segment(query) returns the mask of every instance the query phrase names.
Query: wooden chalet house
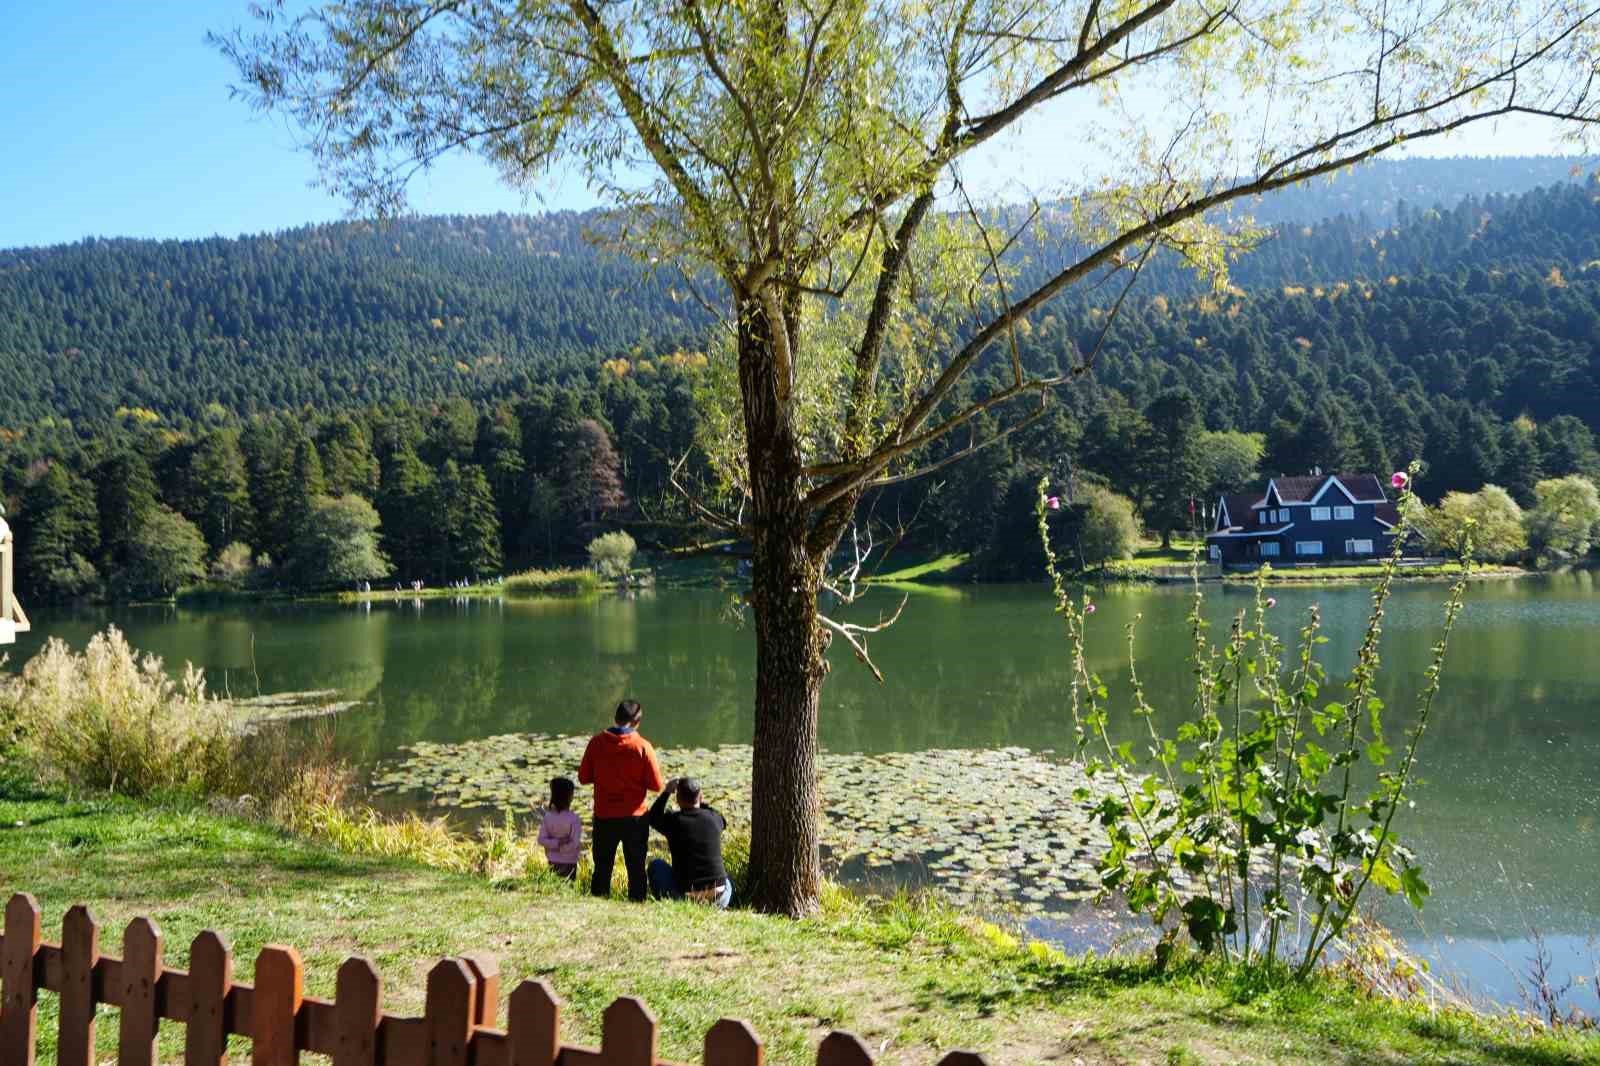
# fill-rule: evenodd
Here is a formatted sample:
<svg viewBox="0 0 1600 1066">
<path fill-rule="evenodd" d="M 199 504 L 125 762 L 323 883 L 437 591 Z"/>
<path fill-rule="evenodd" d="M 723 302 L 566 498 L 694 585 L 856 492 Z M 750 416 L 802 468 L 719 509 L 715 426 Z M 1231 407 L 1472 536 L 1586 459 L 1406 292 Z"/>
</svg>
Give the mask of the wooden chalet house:
<svg viewBox="0 0 1600 1066">
<path fill-rule="evenodd" d="M 1398 507 L 1387 498 L 1381 479 L 1371 474 L 1280 477 L 1270 480 L 1263 494 L 1226 494 L 1219 500 L 1213 530 L 1206 536 L 1210 561 L 1226 566 L 1255 566 L 1267 561 L 1276 565 L 1376 559 L 1385 555 L 1392 549 L 1394 532 L 1400 521 Z"/>
</svg>

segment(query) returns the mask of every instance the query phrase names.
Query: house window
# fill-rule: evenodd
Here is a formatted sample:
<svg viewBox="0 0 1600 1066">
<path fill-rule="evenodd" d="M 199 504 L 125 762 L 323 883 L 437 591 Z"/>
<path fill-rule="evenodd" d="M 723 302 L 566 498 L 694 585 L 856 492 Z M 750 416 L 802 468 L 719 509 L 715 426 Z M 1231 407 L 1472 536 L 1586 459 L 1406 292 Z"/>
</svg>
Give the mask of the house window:
<svg viewBox="0 0 1600 1066">
<path fill-rule="evenodd" d="M 1271 521 L 1272 512 L 1268 511 L 1263 511 L 1259 513 L 1259 524 L 1266 525 Z"/>
<path fill-rule="evenodd" d="M 1285 522 L 1289 521 L 1290 513 L 1288 509 L 1281 509 L 1276 512 L 1277 520 L 1279 522 Z"/>
<path fill-rule="evenodd" d="M 1310 514 L 1311 520 L 1315 522 L 1322 522 L 1329 521 L 1331 516 L 1330 508 L 1326 507 L 1313 507 Z"/>
<path fill-rule="evenodd" d="M 1260 554 L 1264 557 L 1270 556 L 1275 557 L 1280 555 L 1280 545 L 1275 542 L 1263 542 L 1260 546 Z"/>
<path fill-rule="evenodd" d="M 1355 518 L 1354 506 L 1338 506 L 1334 508 L 1334 519 L 1343 521 L 1352 520 Z"/>
<path fill-rule="evenodd" d="M 1295 543 L 1295 552 L 1297 556 L 1318 556 L 1323 554 L 1323 542 L 1319 541 L 1304 541 Z"/>
<path fill-rule="evenodd" d="M 1373 555 L 1373 541 L 1369 539 L 1351 539 L 1346 541 L 1345 548 L 1347 555 Z"/>
<path fill-rule="evenodd" d="M 1213 544 L 1209 546 L 1209 556 L 1211 560 L 1216 561 L 1221 560 L 1221 550 L 1219 545 Z"/>
</svg>

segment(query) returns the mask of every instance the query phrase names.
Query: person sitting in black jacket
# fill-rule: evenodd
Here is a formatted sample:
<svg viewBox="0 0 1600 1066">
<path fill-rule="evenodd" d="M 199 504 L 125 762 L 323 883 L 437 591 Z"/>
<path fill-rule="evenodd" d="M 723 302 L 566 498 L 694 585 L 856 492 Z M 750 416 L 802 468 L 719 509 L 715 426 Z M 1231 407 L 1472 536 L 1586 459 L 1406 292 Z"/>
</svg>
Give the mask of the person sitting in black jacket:
<svg viewBox="0 0 1600 1066">
<path fill-rule="evenodd" d="M 656 858 L 649 866 L 650 891 L 656 898 L 679 899 L 688 898 L 726 908 L 731 904 L 733 889 L 722 862 L 721 840 L 727 821 L 719 812 L 703 804 L 700 784 L 690 777 L 668 781 L 648 813 L 649 825 L 667 838 L 672 862 Z M 669 795 L 677 798 L 678 811 L 666 810 Z"/>
</svg>

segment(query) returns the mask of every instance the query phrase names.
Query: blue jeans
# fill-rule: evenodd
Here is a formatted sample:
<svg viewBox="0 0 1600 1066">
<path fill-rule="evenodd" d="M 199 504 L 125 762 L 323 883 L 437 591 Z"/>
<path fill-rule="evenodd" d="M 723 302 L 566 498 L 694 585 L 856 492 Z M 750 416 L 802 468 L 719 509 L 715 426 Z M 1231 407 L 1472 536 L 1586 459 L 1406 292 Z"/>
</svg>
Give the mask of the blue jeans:
<svg viewBox="0 0 1600 1066">
<path fill-rule="evenodd" d="M 678 889 L 671 864 L 667 860 L 656 858 L 649 863 L 648 872 L 651 893 L 655 898 L 670 899 L 682 899 L 686 897 L 686 893 Z M 718 908 L 727 909 L 731 903 L 733 892 L 731 880 L 725 878 L 718 893 L 711 901 Z"/>
</svg>

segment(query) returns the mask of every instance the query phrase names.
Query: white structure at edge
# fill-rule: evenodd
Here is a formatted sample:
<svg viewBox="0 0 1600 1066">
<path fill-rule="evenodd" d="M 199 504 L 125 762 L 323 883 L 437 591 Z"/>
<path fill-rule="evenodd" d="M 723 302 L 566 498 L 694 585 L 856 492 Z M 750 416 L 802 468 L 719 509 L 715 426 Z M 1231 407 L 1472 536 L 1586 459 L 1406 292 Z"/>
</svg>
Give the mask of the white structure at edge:
<svg viewBox="0 0 1600 1066">
<path fill-rule="evenodd" d="M 13 580 L 14 566 L 14 544 L 10 528 L 4 518 L 0 516 L 0 645 L 13 643 L 18 632 L 26 632 L 29 627 L 27 618 L 15 597 Z"/>
</svg>

